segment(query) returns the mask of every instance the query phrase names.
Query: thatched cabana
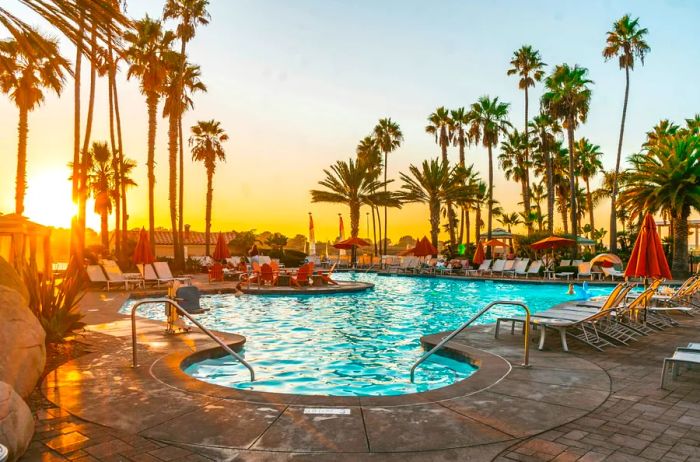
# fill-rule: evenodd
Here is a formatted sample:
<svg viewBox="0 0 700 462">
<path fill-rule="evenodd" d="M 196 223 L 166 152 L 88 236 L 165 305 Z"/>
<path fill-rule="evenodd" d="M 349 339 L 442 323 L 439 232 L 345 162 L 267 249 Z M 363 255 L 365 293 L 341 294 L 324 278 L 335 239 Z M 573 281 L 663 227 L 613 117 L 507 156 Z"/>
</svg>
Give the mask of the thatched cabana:
<svg viewBox="0 0 700 462">
<path fill-rule="evenodd" d="M 52 274 L 51 249 L 50 243 L 51 233 L 51 228 L 32 222 L 26 218 L 15 214 L 0 215 L 0 256 L 6 260 L 21 274 L 25 266 L 29 263 L 34 263 L 38 269 L 48 275 Z"/>
</svg>

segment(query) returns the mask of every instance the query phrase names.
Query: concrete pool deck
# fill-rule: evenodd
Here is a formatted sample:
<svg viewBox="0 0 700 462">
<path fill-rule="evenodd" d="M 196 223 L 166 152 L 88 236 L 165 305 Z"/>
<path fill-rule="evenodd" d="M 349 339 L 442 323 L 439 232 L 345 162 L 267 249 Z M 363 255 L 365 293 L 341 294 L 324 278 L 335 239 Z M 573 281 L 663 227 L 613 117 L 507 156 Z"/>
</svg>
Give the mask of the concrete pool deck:
<svg viewBox="0 0 700 462">
<path fill-rule="evenodd" d="M 669 382 L 669 391 L 657 389 L 661 358 L 670 354 L 676 346 L 698 339 L 698 320 L 684 317 L 682 326 L 646 337 L 633 345 L 598 353 L 572 342 L 572 353 L 562 353 L 555 338 L 548 345 L 548 351 L 531 350 L 531 369 L 519 368 L 522 357 L 522 335 L 504 335 L 494 341 L 492 326 L 480 326 L 460 334 L 448 347 L 468 354 L 483 366 L 472 378 L 452 386 L 422 394 L 388 397 L 353 398 L 305 397 L 248 392 L 219 387 L 194 380 L 183 373 L 179 363 L 191 353 L 204 351 L 216 345 L 199 333 L 170 337 L 162 336 L 163 324 L 145 320 L 138 320 L 139 368 L 131 368 L 130 329 L 128 318 L 116 312 L 128 296 L 124 293 L 90 293 L 83 302 L 89 328 L 84 340 L 94 352 L 64 364 L 46 378 L 41 391 L 58 407 L 37 415 L 39 425 L 36 440 L 25 460 L 375 460 L 638 460 L 686 460 L 698 450 L 700 420 L 700 382 L 695 370 L 681 376 L 677 382 Z M 305 408 L 350 409 L 348 415 L 304 414 Z M 226 335 L 226 342 L 240 346 L 241 337 Z M 425 337 L 425 343 L 435 343 L 440 335 Z"/>
</svg>

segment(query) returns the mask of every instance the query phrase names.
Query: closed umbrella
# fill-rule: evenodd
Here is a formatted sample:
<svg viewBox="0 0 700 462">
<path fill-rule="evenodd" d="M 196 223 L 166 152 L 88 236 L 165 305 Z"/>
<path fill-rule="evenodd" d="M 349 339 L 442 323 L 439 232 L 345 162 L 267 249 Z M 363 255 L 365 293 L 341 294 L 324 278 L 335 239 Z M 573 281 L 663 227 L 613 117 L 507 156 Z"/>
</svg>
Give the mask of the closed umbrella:
<svg viewBox="0 0 700 462">
<path fill-rule="evenodd" d="M 472 259 L 473 263 L 477 265 L 481 265 L 485 259 L 485 256 L 484 247 L 481 241 L 480 240 L 477 244 L 476 249 L 474 255 Z"/>
<path fill-rule="evenodd" d="M 148 234 L 143 227 L 139 234 L 139 238 L 136 245 L 133 256 L 134 264 L 150 264 L 154 262 L 154 256 L 151 250 Z"/>
<path fill-rule="evenodd" d="M 652 215 L 647 213 L 636 241 L 630 258 L 624 273 L 625 277 L 664 278 L 670 279 L 672 277 L 655 223 Z"/>
<path fill-rule="evenodd" d="M 220 232 L 218 236 L 216 246 L 212 255 L 213 259 L 217 261 L 221 261 L 230 257 L 231 255 L 222 233 Z"/>
<path fill-rule="evenodd" d="M 428 239 L 425 235 L 416 245 L 413 251 L 413 255 L 420 257 L 432 255 L 437 255 L 438 251 L 437 250 Z"/>
</svg>

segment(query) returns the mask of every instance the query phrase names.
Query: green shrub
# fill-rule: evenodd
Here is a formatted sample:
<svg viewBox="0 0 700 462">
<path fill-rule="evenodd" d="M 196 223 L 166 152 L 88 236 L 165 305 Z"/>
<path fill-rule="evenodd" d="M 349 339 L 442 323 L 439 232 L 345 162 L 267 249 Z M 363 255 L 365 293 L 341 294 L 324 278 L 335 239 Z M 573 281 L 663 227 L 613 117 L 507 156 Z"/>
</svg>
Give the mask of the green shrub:
<svg viewBox="0 0 700 462">
<path fill-rule="evenodd" d="M 38 272 L 36 266 L 30 265 L 25 271 L 25 283 L 29 296 L 29 306 L 46 332 L 46 343 L 62 343 L 68 337 L 73 335 L 85 326 L 81 319 L 85 316 L 78 310 L 78 304 L 83 295 L 86 283 L 86 279 L 81 266 L 72 261 L 69 265 L 65 276 L 60 282 L 55 278 L 49 277 Z"/>
<path fill-rule="evenodd" d="M 306 253 L 295 250 L 289 249 L 283 251 L 276 249 L 265 249 L 261 251 L 261 254 L 268 256 L 275 259 L 279 259 L 281 264 L 285 265 L 287 267 L 297 267 L 302 265 L 307 255 Z"/>
</svg>

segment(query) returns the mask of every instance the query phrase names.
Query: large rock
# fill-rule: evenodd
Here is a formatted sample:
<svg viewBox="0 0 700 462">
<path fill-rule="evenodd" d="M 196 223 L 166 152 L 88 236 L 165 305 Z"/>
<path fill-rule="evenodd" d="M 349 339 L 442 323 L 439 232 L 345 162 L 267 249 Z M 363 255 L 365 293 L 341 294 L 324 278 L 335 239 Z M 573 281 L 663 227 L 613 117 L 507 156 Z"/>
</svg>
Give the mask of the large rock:
<svg viewBox="0 0 700 462">
<path fill-rule="evenodd" d="M 0 381 L 5 382 L 12 386 L 21 397 L 27 398 L 36 385 L 44 369 L 46 358 L 45 333 L 41 325 L 29 308 L 26 300 L 18 291 L 0 284 Z"/>
<path fill-rule="evenodd" d="M 19 459 L 29 446 L 34 432 L 34 422 L 32 414 L 28 406 L 9 384 L 0 381 L 0 443 L 7 447 L 9 451 L 9 462 L 13 462 Z"/>
</svg>

